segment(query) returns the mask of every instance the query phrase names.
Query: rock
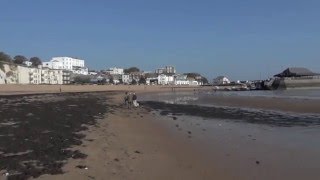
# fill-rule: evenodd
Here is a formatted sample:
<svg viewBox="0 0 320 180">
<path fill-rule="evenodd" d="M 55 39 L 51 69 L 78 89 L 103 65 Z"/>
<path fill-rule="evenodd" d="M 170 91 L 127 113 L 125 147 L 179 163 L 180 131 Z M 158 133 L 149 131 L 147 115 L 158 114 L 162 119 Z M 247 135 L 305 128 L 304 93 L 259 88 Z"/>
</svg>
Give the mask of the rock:
<svg viewBox="0 0 320 180">
<path fill-rule="evenodd" d="M 25 116 L 29 116 L 27 117 L 32 116 L 33 116 L 33 113 L 29 113 Z"/>
<path fill-rule="evenodd" d="M 76 167 L 80 169 L 88 169 L 86 166 L 82 165 L 77 165 Z"/>
<path fill-rule="evenodd" d="M 256 161 L 256 164 L 259 165 L 260 163 L 260 161 Z"/>
<path fill-rule="evenodd" d="M 135 153 L 140 154 L 141 154 L 141 152 L 137 150 L 136 149 Z"/>
</svg>

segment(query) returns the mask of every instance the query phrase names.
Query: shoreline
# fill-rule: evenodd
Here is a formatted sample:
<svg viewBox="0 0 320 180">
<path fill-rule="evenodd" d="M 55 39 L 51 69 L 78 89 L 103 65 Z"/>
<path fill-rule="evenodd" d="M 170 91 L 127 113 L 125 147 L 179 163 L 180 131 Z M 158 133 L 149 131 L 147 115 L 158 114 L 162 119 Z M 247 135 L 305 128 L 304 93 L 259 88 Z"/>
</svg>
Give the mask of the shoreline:
<svg viewBox="0 0 320 180">
<path fill-rule="evenodd" d="M 70 93 L 93 92 L 107 92 L 118 91 L 123 92 L 127 91 L 146 92 L 172 92 L 174 88 L 175 92 L 184 92 L 193 91 L 196 89 L 211 90 L 211 87 L 197 86 L 165 86 L 157 85 L 159 86 L 141 85 L 0 85 L 0 96 L 21 95 L 26 95 L 51 94 Z M 59 91 L 61 87 L 61 92 Z"/>
</svg>

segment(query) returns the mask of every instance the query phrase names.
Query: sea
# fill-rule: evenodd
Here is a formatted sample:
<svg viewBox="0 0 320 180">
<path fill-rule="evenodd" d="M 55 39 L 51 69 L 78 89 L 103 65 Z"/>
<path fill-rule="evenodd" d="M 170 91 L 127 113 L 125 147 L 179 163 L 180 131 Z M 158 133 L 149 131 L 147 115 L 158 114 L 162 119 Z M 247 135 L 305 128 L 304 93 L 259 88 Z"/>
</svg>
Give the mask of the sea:
<svg viewBox="0 0 320 180">
<path fill-rule="evenodd" d="M 276 90 L 272 91 L 268 90 L 252 91 L 207 91 L 185 92 L 181 92 L 171 93 L 173 92 L 160 93 L 156 95 L 152 94 L 143 95 L 141 100 L 145 101 L 148 100 L 152 100 L 175 103 L 179 104 L 180 103 L 186 104 L 191 102 L 193 100 L 204 99 L 209 98 L 213 96 L 226 96 L 230 97 L 234 96 L 247 97 L 259 97 L 272 98 L 295 99 L 320 99 L 320 89 L 291 89 L 287 90 Z"/>
</svg>

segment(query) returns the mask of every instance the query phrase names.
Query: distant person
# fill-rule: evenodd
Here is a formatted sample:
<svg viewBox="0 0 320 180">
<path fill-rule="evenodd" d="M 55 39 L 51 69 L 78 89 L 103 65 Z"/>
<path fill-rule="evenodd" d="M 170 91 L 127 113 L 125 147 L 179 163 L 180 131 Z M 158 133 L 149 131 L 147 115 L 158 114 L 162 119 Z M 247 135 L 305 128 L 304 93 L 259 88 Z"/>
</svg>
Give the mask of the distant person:
<svg viewBox="0 0 320 180">
<path fill-rule="evenodd" d="M 124 105 L 127 106 L 128 104 L 128 92 L 125 92 L 124 101 Z"/>
<path fill-rule="evenodd" d="M 133 105 L 134 107 L 138 107 L 139 105 L 139 103 L 137 101 L 137 97 L 136 93 L 133 93 Z"/>
<path fill-rule="evenodd" d="M 133 94 L 130 92 L 128 96 L 128 109 L 132 107 L 133 101 Z"/>
</svg>

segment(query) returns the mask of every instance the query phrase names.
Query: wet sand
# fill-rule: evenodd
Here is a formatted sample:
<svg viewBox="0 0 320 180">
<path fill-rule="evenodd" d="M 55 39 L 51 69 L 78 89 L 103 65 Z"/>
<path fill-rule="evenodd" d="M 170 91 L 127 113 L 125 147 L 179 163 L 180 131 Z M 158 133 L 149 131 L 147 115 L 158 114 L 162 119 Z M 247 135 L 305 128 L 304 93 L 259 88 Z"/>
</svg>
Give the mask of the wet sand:
<svg viewBox="0 0 320 180">
<path fill-rule="evenodd" d="M 320 150 L 318 141 L 319 134 L 317 116 L 312 119 L 301 119 L 294 124 L 286 122 L 284 115 L 279 116 L 267 114 L 262 115 L 263 123 L 255 123 L 254 117 L 261 116 L 260 112 L 234 112 L 227 109 L 215 109 L 216 113 L 212 113 L 210 109 L 195 107 L 168 105 L 157 102 L 144 102 L 140 108 L 128 109 L 122 106 L 123 92 L 72 93 L 20 96 L 7 96 L 0 99 L 1 110 L 0 115 L 0 170 L 1 178 L 16 179 L 36 178 L 43 179 L 302 179 L 318 179 L 320 175 L 317 170 L 319 159 L 317 155 Z M 142 88 L 137 94 L 159 92 L 154 89 L 149 91 Z M 272 121 L 267 120 L 273 117 L 280 118 Z"/>
</svg>

